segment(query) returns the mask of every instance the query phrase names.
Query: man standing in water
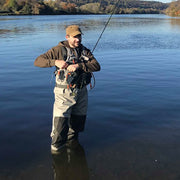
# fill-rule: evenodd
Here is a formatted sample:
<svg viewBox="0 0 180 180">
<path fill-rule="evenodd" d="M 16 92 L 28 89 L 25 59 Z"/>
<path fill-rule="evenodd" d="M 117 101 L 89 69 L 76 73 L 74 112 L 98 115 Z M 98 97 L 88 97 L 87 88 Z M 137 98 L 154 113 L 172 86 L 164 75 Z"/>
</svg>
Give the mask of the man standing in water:
<svg viewBox="0 0 180 180">
<path fill-rule="evenodd" d="M 55 75 L 56 73 L 56 84 L 54 89 L 55 99 L 53 110 L 53 120 L 51 136 L 52 137 L 51 148 L 51 152 L 58 152 L 68 142 L 78 138 L 79 132 L 83 131 L 85 123 L 87 110 L 88 97 L 86 85 L 90 83 L 91 76 L 91 72 L 98 71 L 100 70 L 100 65 L 94 57 L 90 50 L 85 47 L 81 44 L 82 36 L 82 32 L 78 25 L 71 25 L 66 28 L 66 40 L 61 42 L 56 46 L 51 49 L 45 53 L 36 58 L 34 65 L 40 67 L 50 67 L 55 66 L 56 68 Z"/>
</svg>

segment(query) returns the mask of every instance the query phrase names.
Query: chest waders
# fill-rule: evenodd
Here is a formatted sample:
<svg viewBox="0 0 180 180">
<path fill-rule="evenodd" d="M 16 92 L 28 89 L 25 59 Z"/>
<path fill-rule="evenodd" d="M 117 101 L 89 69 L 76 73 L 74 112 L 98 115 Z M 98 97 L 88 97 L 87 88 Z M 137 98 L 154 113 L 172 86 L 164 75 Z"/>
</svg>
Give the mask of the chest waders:
<svg viewBox="0 0 180 180">
<path fill-rule="evenodd" d="M 80 71 L 78 70 L 74 72 L 68 72 L 67 70 L 63 69 L 57 69 L 56 74 L 56 87 L 62 88 L 66 88 L 71 89 L 72 93 L 74 90 L 74 93 L 77 89 L 81 89 L 89 84 L 91 88 L 91 81 L 92 73 L 88 72 Z M 70 65 L 71 64 L 75 64 L 79 62 L 84 62 L 89 60 L 89 59 L 86 55 L 86 51 L 83 45 L 80 55 L 79 54 L 75 48 L 73 52 L 70 48 L 64 47 L 63 48 L 63 52 L 64 56 L 66 59 L 66 63 Z"/>
<path fill-rule="evenodd" d="M 51 135 L 52 139 L 51 147 L 52 151 L 57 151 L 63 147 L 69 140 L 76 139 L 78 138 L 78 133 L 84 130 L 85 123 L 87 111 L 88 97 L 86 85 L 90 82 L 91 76 L 89 75 L 89 79 L 83 74 L 89 74 L 84 72 L 79 71 L 71 73 L 65 69 L 59 69 L 55 72 L 56 76 L 56 84 L 54 90 L 55 100 L 53 108 L 53 123 Z M 76 50 L 74 48 L 74 52 L 69 48 L 65 48 L 66 62 L 69 64 L 75 64 L 81 61 L 87 61 L 90 59 L 85 56 L 85 50 L 82 49 L 79 57 Z"/>
</svg>

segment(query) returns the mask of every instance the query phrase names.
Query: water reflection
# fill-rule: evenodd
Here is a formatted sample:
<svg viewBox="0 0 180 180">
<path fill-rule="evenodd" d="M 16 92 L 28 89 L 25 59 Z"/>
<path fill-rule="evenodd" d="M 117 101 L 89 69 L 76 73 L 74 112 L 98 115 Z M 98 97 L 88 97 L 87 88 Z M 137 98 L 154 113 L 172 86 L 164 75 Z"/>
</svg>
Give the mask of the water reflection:
<svg viewBox="0 0 180 180">
<path fill-rule="evenodd" d="M 0 29 L 0 34 L 2 34 L 6 33 L 11 32 L 11 30 L 5 29 Z"/>
<path fill-rule="evenodd" d="M 61 150 L 61 152 L 56 153 L 52 153 L 53 165 L 54 176 L 54 180 L 76 180 L 74 179 L 81 180 L 89 180 L 89 175 L 87 163 L 84 150 L 82 146 L 76 141 L 65 147 Z"/>
<path fill-rule="evenodd" d="M 176 27 L 180 28 L 180 19 L 178 18 L 172 18 L 171 21 L 171 25 L 174 27 L 172 28 Z"/>
<path fill-rule="evenodd" d="M 30 27 L 11 27 L 11 29 L 1 29 L 1 26 L 0 29 L 0 38 L 3 37 L 1 38 L 8 37 L 10 36 L 8 35 L 14 35 L 15 36 L 19 34 L 28 34 L 29 33 L 30 34 L 35 32 L 36 31 L 34 27 L 32 26 L 28 26 Z M 3 35 L 7 35 L 8 36 L 3 36 Z"/>
</svg>

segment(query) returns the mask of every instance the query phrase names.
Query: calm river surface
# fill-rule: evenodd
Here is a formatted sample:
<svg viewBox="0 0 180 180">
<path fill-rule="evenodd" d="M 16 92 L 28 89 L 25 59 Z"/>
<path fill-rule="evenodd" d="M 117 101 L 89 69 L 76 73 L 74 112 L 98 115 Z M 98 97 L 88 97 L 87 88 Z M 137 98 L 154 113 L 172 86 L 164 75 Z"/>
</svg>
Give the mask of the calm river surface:
<svg viewBox="0 0 180 180">
<path fill-rule="evenodd" d="M 32 66 L 35 58 L 57 44 L 64 39 L 66 25 L 73 24 L 79 24 L 84 34 L 82 43 L 92 50 L 109 16 L 103 15 L 72 15 L 68 16 L 0 16 L 0 23 L 0 143 L 0 180 L 50 180 L 54 178 L 52 164 L 56 164 L 56 168 L 63 180 L 70 179 L 79 180 L 180 180 L 180 174 L 180 71 L 180 19 L 161 15 L 114 15 L 102 37 L 94 53 L 101 65 L 102 70 L 94 74 L 96 78 L 96 86 L 89 94 L 89 105 L 87 122 L 85 132 L 81 134 L 80 139 L 81 147 L 73 151 L 72 156 L 65 163 L 62 157 L 51 157 L 50 148 L 50 136 L 53 100 L 54 74 L 54 68 L 39 68 Z"/>
</svg>

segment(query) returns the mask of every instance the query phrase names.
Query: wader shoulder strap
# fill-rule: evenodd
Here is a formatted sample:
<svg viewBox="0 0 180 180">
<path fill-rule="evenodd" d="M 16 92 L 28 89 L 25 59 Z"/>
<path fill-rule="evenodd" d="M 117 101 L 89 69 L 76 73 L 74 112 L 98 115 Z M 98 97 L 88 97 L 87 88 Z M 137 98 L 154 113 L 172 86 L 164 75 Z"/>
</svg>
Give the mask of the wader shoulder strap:
<svg viewBox="0 0 180 180">
<path fill-rule="evenodd" d="M 64 59 L 67 63 L 72 64 L 73 64 L 77 63 L 79 59 L 78 54 L 76 50 L 77 49 L 74 49 L 74 53 L 71 49 L 72 48 L 64 47 L 65 50 L 66 48 L 66 59 Z"/>
<path fill-rule="evenodd" d="M 76 49 L 74 49 L 74 53 L 71 49 L 72 48 L 67 47 L 63 47 L 66 54 L 66 61 L 71 61 L 72 58 L 75 58 L 79 60 L 82 59 L 80 58 L 86 56 L 87 52 L 86 48 L 82 45 L 79 50 L 79 54 Z"/>
</svg>

